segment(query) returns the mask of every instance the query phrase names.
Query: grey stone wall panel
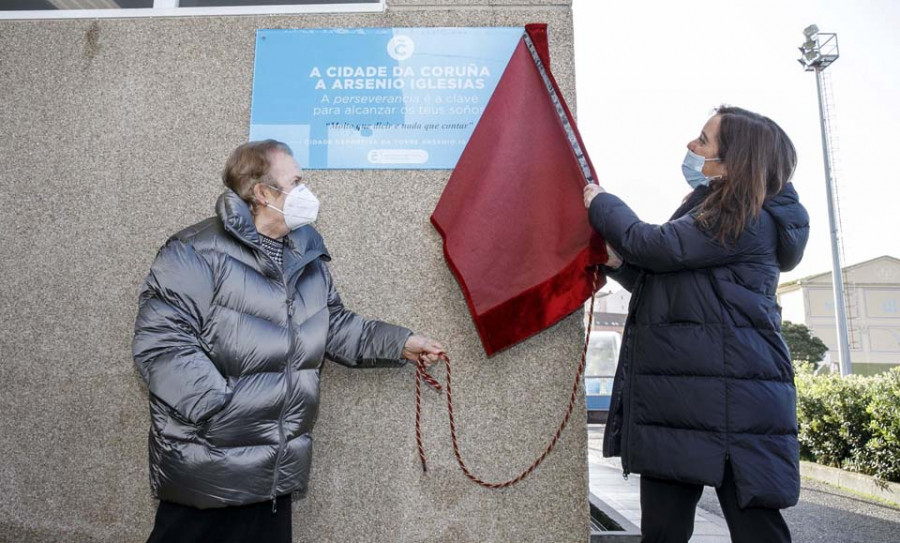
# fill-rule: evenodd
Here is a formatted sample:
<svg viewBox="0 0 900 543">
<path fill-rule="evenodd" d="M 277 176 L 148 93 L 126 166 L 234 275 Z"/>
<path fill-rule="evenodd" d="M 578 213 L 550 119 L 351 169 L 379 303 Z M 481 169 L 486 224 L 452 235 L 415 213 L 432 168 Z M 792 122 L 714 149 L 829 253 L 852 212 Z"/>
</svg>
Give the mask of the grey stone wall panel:
<svg viewBox="0 0 900 543">
<path fill-rule="evenodd" d="M 552 7 L 568 7 L 572 5 L 572 0 L 387 0 L 388 9 L 400 7 L 411 6 L 418 8 L 424 8 L 432 6 L 451 6 L 455 7 L 466 6 L 489 7 L 500 7 L 507 9 L 514 7 L 529 7 L 533 6 Z"/>
<path fill-rule="evenodd" d="M 159 246 L 175 231 L 212 214 L 225 156 L 248 135 L 255 32 L 257 28 L 384 26 L 520 26 L 530 22 L 549 22 L 555 74 L 571 104 L 574 97 L 571 11 L 553 6 L 474 9 L 400 9 L 372 15 L 262 16 L 0 22 L 0 180 L 3 190 L 0 236 L 0 459 L 0 541 L 144 541 L 156 510 L 148 486 L 146 436 L 148 420 L 146 391 L 130 359 L 130 343 L 138 289 Z M 454 388 L 462 452 L 476 472 L 491 481 L 513 477 L 539 454 L 552 435 L 566 404 L 584 333 L 580 315 L 573 315 L 542 335 L 486 360 L 459 289 L 443 260 L 440 239 L 428 221 L 450 171 L 312 171 L 308 180 L 324 204 L 319 226 L 334 257 L 332 270 L 348 306 L 361 313 L 406 325 L 444 341 L 454 361 Z M 425 393 L 423 425 L 430 472 L 420 472 L 414 441 L 414 374 L 411 368 L 356 372 L 330 363 L 325 366 L 310 497 L 294 507 L 295 541 L 478 542 L 536 541 L 579 542 L 587 540 L 587 477 L 583 395 L 559 447 L 531 477 L 511 489 L 493 492 L 467 481 L 453 459 L 443 396 Z"/>
</svg>

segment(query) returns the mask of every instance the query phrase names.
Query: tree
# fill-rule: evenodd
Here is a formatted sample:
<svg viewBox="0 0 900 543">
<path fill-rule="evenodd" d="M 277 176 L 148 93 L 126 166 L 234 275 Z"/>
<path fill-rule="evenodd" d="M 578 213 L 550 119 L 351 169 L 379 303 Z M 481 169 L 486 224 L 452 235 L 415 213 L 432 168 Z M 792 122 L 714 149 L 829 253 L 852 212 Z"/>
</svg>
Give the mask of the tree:
<svg viewBox="0 0 900 543">
<path fill-rule="evenodd" d="M 796 324 L 789 321 L 784 321 L 782 328 L 782 335 L 789 348 L 793 360 L 807 362 L 815 364 L 823 360 L 825 354 L 828 350 L 828 348 L 821 339 L 813 335 L 810 329 L 803 324 Z"/>
</svg>

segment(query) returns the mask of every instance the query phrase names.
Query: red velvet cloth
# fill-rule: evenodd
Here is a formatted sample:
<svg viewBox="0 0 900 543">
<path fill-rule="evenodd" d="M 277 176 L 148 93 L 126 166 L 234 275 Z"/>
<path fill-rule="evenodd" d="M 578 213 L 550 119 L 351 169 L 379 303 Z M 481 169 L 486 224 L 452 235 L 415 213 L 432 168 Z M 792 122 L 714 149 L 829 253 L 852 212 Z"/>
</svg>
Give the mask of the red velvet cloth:
<svg viewBox="0 0 900 543">
<path fill-rule="evenodd" d="M 587 182 L 550 95 L 523 38 L 516 49 L 443 192 L 430 221 L 443 237 L 445 258 L 461 287 L 486 352 L 490 356 L 551 326 L 580 307 L 593 293 L 593 266 L 606 262 L 605 243 L 590 227 L 581 192 Z M 529 25 L 526 29 L 561 101 L 562 96 L 549 70 L 546 25 Z M 584 149 L 572 116 L 563 101 L 562 105 L 580 145 Z"/>
</svg>

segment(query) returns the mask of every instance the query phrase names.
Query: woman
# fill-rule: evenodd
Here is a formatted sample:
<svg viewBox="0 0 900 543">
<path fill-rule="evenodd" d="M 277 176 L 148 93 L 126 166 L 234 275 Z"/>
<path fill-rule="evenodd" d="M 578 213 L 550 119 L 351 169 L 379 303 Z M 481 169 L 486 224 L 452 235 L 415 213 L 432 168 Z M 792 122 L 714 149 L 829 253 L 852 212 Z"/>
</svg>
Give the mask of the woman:
<svg viewBox="0 0 900 543">
<path fill-rule="evenodd" d="M 784 131 L 770 119 L 740 108 L 721 106 L 707 122 L 698 138 L 690 142 L 682 171 L 693 190 L 668 222 L 658 226 L 642 222 L 622 200 L 591 184 L 584 191 L 591 224 L 608 242 L 611 256 L 607 272 L 633 294 L 604 439 L 604 456 L 621 456 L 624 473 L 641 473 L 642 534 L 645 542 L 687 542 L 692 534 L 695 509 L 705 484 L 715 487 L 734 542 L 790 542 L 790 534 L 779 510 L 794 505 L 800 496 L 795 389 L 790 355 L 780 333 L 781 319 L 775 296 L 780 271 L 792 270 L 800 261 L 808 236 L 808 216 L 790 182 L 796 163 L 796 151 Z"/>
</svg>

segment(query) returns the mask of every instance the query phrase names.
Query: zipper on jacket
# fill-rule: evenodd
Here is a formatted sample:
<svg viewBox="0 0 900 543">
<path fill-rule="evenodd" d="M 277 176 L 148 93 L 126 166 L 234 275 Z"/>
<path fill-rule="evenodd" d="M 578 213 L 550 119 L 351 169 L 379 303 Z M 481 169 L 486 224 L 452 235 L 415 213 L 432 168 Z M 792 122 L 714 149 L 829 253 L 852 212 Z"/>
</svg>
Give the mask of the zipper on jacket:
<svg viewBox="0 0 900 543">
<path fill-rule="evenodd" d="M 287 278 L 282 269 L 282 274 L 285 286 L 288 328 L 289 334 L 289 345 L 288 358 L 285 365 L 285 369 L 286 389 L 280 414 L 278 419 L 279 439 L 279 446 L 274 467 L 273 482 L 271 491 L 272 507 L 273 514 L 277 513 L 276 493 L 280 470 L 280 464 L 286 448 L 286 437 L 284 427 L 284 418 L 292 388 L 291 356 L 294 351 L 294 331 L 293 324 L 294 306 L 292 298 L 290 296 Z"/>
<path fill-rule="evenodd" d="M 621 437 L 622 441 L 621 449 L 622 453 L 621 457 L 624 479 L 627 480 L 630 472 L 629 465 L 629 458 L 630 448 L 627 441 L 631 414 L 631 404 L 633 400 L 633 387 L 634 375 L 628 375 L 630 369 L 633 367 L 628 358 L 634 355 L 633 350 L 631 346 L 633 334 L 629 334 L 628 342 L 625 344 L 629 351 L 625 361 L 627 365 L 625 369 L 625 373 L 628 377 L 627 388 L 626 392 L 628 401 L 623 400 L 622 425 Z"/>
<path fill-rule="evenodd" d="M 273 515 L 277 512 L 276 492 L 279 476 L 281 458 L 286 448 L 286 438 L 284 430 L 284 417 L 292 385 L 291 381 L 290 360 L 288 360 L 285 367 L 286 385 L 286 394 L 278 420 L 279 430 L 279 447 L 274 468 L 273 483 L 271 493 Z M 281 270 L 282 279 L 285 290 L 288 319 L 289 339 L 289 356 L 294 352 L 294 340 L 293 317 L 294 310 L 293 301 L 290 297 L 288 279 L 282 263 Z M 226 229 L 250 246 L 254 248 L 266 258 L 277 268 L 275 261 L 258 245 L 248 240 L 238 232 L 232 229 L 228 229 L 226 224 Z M 284 239 L 288 249 L 302 258 L 302 254 L 297 251 L 291 238 L 288 234 Z"/>
<path fill-rule="evenodd" d="M 721 312 L 722 334 L 721 338 L 722 342 L 722 359 L 723 363 L 722 370 L 722 375 L 725 387 L 725 429 L 724 433 L 725 449 L 725 459 L 727 463 L 730 458 L 731 430 L 730 409 L 730 380 L 728 372 L 727 353 L 725 345 L 726 341 L 726 336 L 730 333 L 725 330 L 725 322 L 729 315 L 727 306 L 724 295 L 716 277 L 712 271 L 708 271 L 708 276 L 712 287 L 718 301 Z"/>
<path fill-rule="evenodd" d="M 626 481 L 630 473 L 628 456 L 630 451 L 627 440 L 628 437 L 629 421 L 631 414 L 632 390 L 634 375 L 629 373 L 633 366 L 630 359 L 634 355 L 632 347 L 633 335 L 633 331 L 629 335 L 625 347 L 627 350 L 626 356 L 623 361 L 626 365 L 623 373 L 627 379 L 627 390 L 623 393 L 622 410 L 621 451 L 621 458 L 623 473 L 623 477 Z M 634 320 L 632 320 L 632 326 L 634 326 Z"/>
<path fill-rule="evenodd" d="M 631 416 L 631 404 L 633 400 L 633 389 L 634 375 L 629 373 L 633 368 L 633 364 L 631 364 L 631 359 L 634 355 L 633 348 L 633 341 L 634 331 L 632 330 L 636 324 L 636 316 L 641 301 L 641 297 L 646 279 L 646 275 L 642 274 L 638 279 L 639 283 L 637 288 L 633 295 L 634 308 L 629 308 L 629 315 L 627 318 L 631 320 L 629 328 L 630 334 L 628 334 L 627 341 L 624 347 L 627 351 L 627 356 L 623 357 L 626 367 L 622 370 L 627 379 L 627 395 L 623 393 L 621 444 L 621 456 L 623 472 L 623 477 L 626 481 L 630 473 L 629 450 L 627 439 L 628 438 L 629 420 Z M 627 403 L 624 398 L 628 399 Z"/>
</svg>

